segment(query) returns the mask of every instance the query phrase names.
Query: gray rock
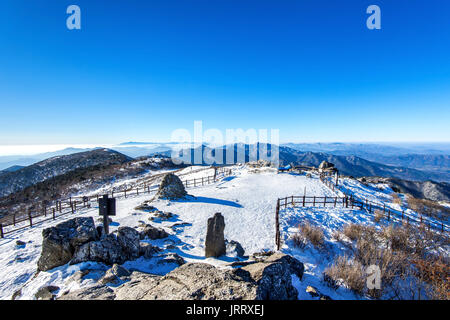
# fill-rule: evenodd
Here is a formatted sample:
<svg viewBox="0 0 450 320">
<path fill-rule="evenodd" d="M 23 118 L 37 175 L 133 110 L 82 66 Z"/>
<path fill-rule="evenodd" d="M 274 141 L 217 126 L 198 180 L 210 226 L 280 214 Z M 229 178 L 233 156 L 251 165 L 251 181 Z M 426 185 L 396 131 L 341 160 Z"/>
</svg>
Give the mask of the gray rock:
<svg viewBox="0 0 450 320">
<path fill-rule="evenodd" d="M 86 288 L 72 292 L 70 292 L 58 298 L 58 300 L 113 300 L 115 297 L 114 291 L 110 288 L 106 286 L 102 285 L 98 285 Z"/>
<path fill-rule="evenodd" d="M 221 213 L 216 213 L 213 217 L 208 219 L 207 224 L 207 231 L 205 243 L 205 257 L 218 257 L 226 254 L 226 247 L 225 243 L 224 234 L 225 223 L 224 218 Z"/>
<path fill-rule="evenodd" d="M 177 264 L 179 267 L 187 262 L 180 256 L 176 253 L 167 253 L 164 257 L 163 259 L 158 261 L 158 264 L 170 263 Z"/>
<path fill-rule="evenodd" d="M 280 252 L 278 252 L 269 256 L 265 259 L 264 260 L 265 263 L 273 263 L 271 262 L 281 263 L 285 265 L 289 266 L 290 272 L 290 273 L 295 274 L 301 281 L 304 273 L 304 264 L 299 261 L 291 256 L 289 255 L 284 254 Z"/>
<path fill-rule="evenodd" d="M 153 257 L 153 255 L 161 251 L 162 249 L 159 248 L 148 243 L 142 243 L 140 247 L 140 256 L 143 256 L 148 259 L 152 257 Z"/>
<path fill-rule="evenodd" d="M 137 207 L 135 207 L 135 210 L 140 210 L 150 212 L 158 211 L 159 210 L 155 207 L 149 204 L 149 201 L 146 201 Z"/>
<path fill-rule="evenodd" d="M 54 227 L 44 229 L 43 232 L 42 252 L 37 264 L 40 271 L 46 271 L 69 262 L 72 258 L 74 253 L 78 247 L 90 242 L 98 239 L 98 234 L 92 217 L 78 217 L 59 224 Z"/>
<path fill-rule="evenodd" d="M 17 300 L 21 295 L 22 297 L 22 289 L 17 289 L 19 290 L 16 290 L 13 294 L 11 298 L 11 300 Z"/>
<path fill-rule="evenodd" d="M 188 263 L 174 270 L 159 280 L 143 280 L 133 285 L 133 289 L 139 292 L 139 299 L 160 300 L 234 300 L 238 299 L 249 300 L 266 300 L 270 299 L 283 300 L 293 300 L 297 298 L 298 292 L 292 285 L 290 267 L 287 263 L 288 259 L 279 258 L 273 262 L 259 262 L 240 269 L 222 270 L 208 264 L 198 263 Z M 128 282 L 117 289 L 116 293 L 118 299 L 125 296 L 121 290 L 128 290 Z"/>
<path fill-rule="evenodd" d="M 26 246 L 26 243 L 20 240 L 17 240 L 16 242 L 16 246 L 21 247 Z"/>
<path fill-rule="evenodd" d="M 173 200 L 185 197 L 187 193 L 183 184 L 179 177 L 171 173 L 167 173 L 163 178 L 156 195 L 156 198 Z"/>
<path fill-rule="evenodd" d="M 232 240 L 230 241 L 226 241 L 226 251 L 227 255 L 231 256 L 240 257 L 244 257 L 245 253 L 245 251 L 239 242 Z"/>
<path fill-rule="evenodd" d="M 70 264 L 75 264 L 88 261 L 92 261 L 101 262 L 110 265 L 117 263 L 117 264 L 121 264 L 129 260 L 136 260 L 140 255 L 141 246 L 140 248 L 139 234 L 135 229 L 128 227 L 120 227 L 117 232 L 117 236 L 113 234 L 109 234 L 100 240 L 87 243 L 78 248 L 71 259 Z"/>
<path fill-rule="evenodd" d="M 56 286 L 45 286 L 43 287 L 42 287 L 36 292 L 35 297 L 36 299 L 41 300 L 54 300 L 56 296 L 54 293 L 55 292 L 59 290 L 60 288 Z"/>
<path fill-rule="evenodd" d="M 139 232 L 134 229 L 130 227 L 119 227 L 117 235 L 117 239 L 122 248 L 123 252 L 126 256 L 126 260 L 134 260 L 138 258 L 140 254 L 140 237 Z"/>
<path fill-rule="evenodd" d="M 139 233 L 141 241 L 142 240 L 146 238 L 146 237 L 152 240 L 165 238 L 169 236 L 169 234 L 163 229 L 155 227 L 149 224 L 148 224 L 143 227 L 143 230 Z"/>
<path fill-rule="evenodd" d="M 114 234 L 110 234 L 99 241 L 95 241 L 87 243 L 78 248 L 69 264 L 75 264 L 88 261 L 93 261 L 100 262 L 111 265 L 115 263 L 122 264 L 127 260 L 127 256 L 124 253 L 121 245 Z"/>
<path fill-rule="evenodd" d="M 125 278 L 131 275 L 130 271 L 129 271 L 125 268 L 117 264 L 115 264 L 108 270 L 107 270 L 105 274 L 98 282 L 104 284 L 110 283 L 117 284 L 121 282 L 123 277 L 124 278 Z"/>
</svg>

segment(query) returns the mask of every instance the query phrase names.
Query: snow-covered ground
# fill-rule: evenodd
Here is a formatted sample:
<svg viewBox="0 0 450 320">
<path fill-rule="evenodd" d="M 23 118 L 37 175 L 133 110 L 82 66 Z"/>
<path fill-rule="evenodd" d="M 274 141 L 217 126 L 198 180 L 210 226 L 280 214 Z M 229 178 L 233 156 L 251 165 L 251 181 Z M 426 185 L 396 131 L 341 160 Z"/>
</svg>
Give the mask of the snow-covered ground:
<svg viewBox="0 0 450 320">
<path fill-rule="evenodd" d="M 151 204 L 160 210 L 173 213 L 173 217 L 167 221 L 149 220 L 154 214 L 134 209 L 139 205 L 152 198 L 153 194 L 130 195 L 127 199 L 122 198 L 117 201 L 117 216 L 112 219 L 111 232 L 122 226 L 137 227 L 142 222 L 164 228 L 170 235 L 167 239 L 147 241 L 164 249 L 166 252 L 175 252 L 187 261 L 206 262 L 220 267 L 235 259 L 230 257 L 204 259 L 204 241 L 206 234 L 207 219 L 220 211 L 225 219 L 225 238 L 240 242 L 248 255 L 258 251 L 275 249 L 275 210 L 277 198 L 282 198 L 293 195 L 303 195 L 305 191 L 307 196 L 334 196 L 336 195 L 315 177 L 309 178 L 303 175 L 285 173 L 280 175 L 273 169 L 256 170 L 238 165 L 232 167 L 232 174 L 213 184 L 187 189 L 188 193 L 193 196 L 179 201 L 156 200 Z M 37 290 L 44 285 L 54 285 L 62 288 L 58 294 L 94 283 L 108 267 L 98 263 L 84 263 L 72 266 L 66 265 L 36 275 L 37 261 L 40 255 L 43 229 L 70 218 L 70 214 L 38 226 L 9 234 L 6 238 L 0 240 L 0 299 L 10 299 L 14 292 L 22 288 L 22 299 L 33 299 Z M 345 224 L 352 222 L 373 224 L 373 217 L 362 211 L 338 208 L 288 208 L 280 213 L 281 236 L 286 240 L 300 222 L 307 220 L 323 226 L 328 234 Z M 310 295 L 304 293 L 307 285 L 319 287 L 321 292 L 335 298 L 355 299 L 354 295 L 345 289 L 333 290 L 320 284 L 322 271 L 332 257 L 327 258 L 311 249 L 304 251 L 290 247 L 288 240 L 281 250 L 296 257 L 306 265 L 305 277 L 301 282 L 295 279 L 294 283 L 300 290 L 299 298 L 310 299 Z M 157 274 L 164 274 L 172 270 L 175 266 L 157 264 L 157 260 L 141 258 L 124 264 L 126 268 Z M 188 167 L 176 174 L 183 174 L 183 180 L 209 176 L 213 174 L 213 169 L 200 170 Z M 81 282 L 71 281 L 71 277 L 76 276 L 76 272 L 88 268 L 98 269 L 98 277 L 93 272 Z M 75 216 L 91 216 L 98 220 L 98 208 L 93 202 L 93 207 L 79 210 Z M 355 192 L 361 194 L 367 191 L 360 186 L 347 186 Z M 27 245 L 20 247 L 16 246 L 16 240 L 24 241 Z M 386 193 L 374 196 L 379 198 L 389 195 L 387 190 Z"/>
</svg>

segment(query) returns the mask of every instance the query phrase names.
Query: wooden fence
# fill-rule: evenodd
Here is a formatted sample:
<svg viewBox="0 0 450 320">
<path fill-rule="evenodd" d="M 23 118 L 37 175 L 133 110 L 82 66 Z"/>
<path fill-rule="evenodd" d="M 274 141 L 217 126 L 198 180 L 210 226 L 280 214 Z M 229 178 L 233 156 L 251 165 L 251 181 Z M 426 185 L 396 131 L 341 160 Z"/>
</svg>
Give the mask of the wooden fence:
<svg viewBox="0 0 450 320">
<path fill-rule="evenodd" d="M 15 214 L 3 217 L 0 223 L 0 238 L 4 238 L 7 234 L 40 224 L 47 221 L 54 220 L 58 217 L 64 216 L 70 214 L 75 214 L 79 209 L 90 208 L 92 200 L 98 204 L 99 198 L 106 194 L 116 198 L 126 198 L 135 195 L 137 196 L 141 194 L 150 193 L 157 191 L 159 187 L 158 185 L 150 185 L 144 181 L 134 186 L 124 190 L 118 191 L 113 191 L 87 196 L 78 196 L 60 200 L 56 200 L 53 205 L 47 206 L 44 203 L 40 212 L 28 210 L 26 214 Z M 200 178 L 196 178 L 182 181 L 186 188 L 191 188 L 211 184 L 222 178 L 232 174 L 232 170 L 224 167 L 218 168 L 214 175 Z M 24 222 L 28 222 L 25 225 L 17 226 Z M 44 218 L 37 221 L 35 219 L 40 217 Z M 191 174 L 197 171 L 193 171 L 185 174 Z M 156 176 L 151 177 L 153 181 Z M 18 228 L 7 228 L 13 226 Z M 157 175 L 162 176 L 167 173 Z M 206 169 L 201 169 L 198 172 Z"/>
<path fill-rule="evenodd" d="M 420 218 L 413 217 L 407 214 L 403 211 L 397 211 L 390 208 L 383 204 L 382 205 L 366 200 L 364 201 L 356 199 L 351 195 L 342 197 L 312 196 L 291 196 L 277 199 L 275 218 L 275 241 L 278 251 L 281 247 L 281 241 L 279 219 L 280 211 L 287 208 L 288 206 L 297 207 L 339 207 L 351 209 L 366 210 L 370 213 L 380 212 L 387 221 L 393 221 L 410 224 L 416 224 L 424 226 L 428 226 L 428 230 L 432 229 L 443 232 L 448 232 L 449 227 L 442 222 L 440 223 L 422 217 L 421 215 Z"/>
</svg>

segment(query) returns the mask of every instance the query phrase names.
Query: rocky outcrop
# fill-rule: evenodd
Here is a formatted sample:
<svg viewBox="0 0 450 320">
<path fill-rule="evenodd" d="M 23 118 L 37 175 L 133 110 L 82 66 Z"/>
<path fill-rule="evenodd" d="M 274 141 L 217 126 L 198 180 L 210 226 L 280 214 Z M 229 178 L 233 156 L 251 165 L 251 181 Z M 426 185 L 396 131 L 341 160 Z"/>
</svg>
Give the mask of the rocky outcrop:
<svg viewBox="0 0 450 320">
<path fill-rule="evenodd" d="M 163 178 L 156 195 L 156 198 L 163 199 L 169 199 L 171 200 L 186 197 L 187 193 L 183 184 L 179 177 L 172 173 L 167 173 Z"/>
<path fill-rule="evenodd" d="M 133 260 L 139 257 L 141 251 L 139 238 L 139 234 L 135 229 L 128 227 L 122 227 L 118 229 L 117 236 L 110 234 L 100 240 L 87 243 L 79 247 L 75 253 L 70 263 L 73 264 L 89 261 L 93 261 L 100 262 L 111 265 L 116 263 L 121 264 L 129 260 Z"/>
<path fill-rule="evenodd" d="M 79 217 L 64 222 L 52 227 L 44 229 L 42 235 L 43 235 L 42 250 L 41 255 L 38 261 L 38 270 L 42 271 L 46 271 L 69 262 L 72 258 L 76 249 L 84 244 L 98 239 L 98 235 L 93 218 L 91 217 Z"/>
<path fill-rule="evenodd" d="M 207 224 L 207 231 L 205 243 L 205 257 L 218 257 L 222 255 L 226 254 L 226 247 L 225 243 L 224 234 L 225 223 L 224 218 L 221 213 L 216 213 L 213 217 L 208 219 Z"/>
<path fill-rule="evenodd" d="M 78 248 L 69 264 L 75 264 L 83 262 L 90 261 L 102 262 L 106 264 L 112 264 L 116 263 L 121 264 L 126 261 L 125 256 L 123 256 L 122 248 L 115 235 L 114 234 L 110 234 L 100 240 L 87 243 Z"/>
<path fill-rule="evenodd" d="M 255 262 L 244 267 L 235 269 L 220 269 L 208 264 L 200 263 L 191 263 L 185 264 L 162 277 L 135 272 L 131 273 L 130 280 L 114 289 L 103 286 L 97 286 L 70 293 L 61 298 L 66 299 L 94 299 L 99 298 L 123 300 L 248 300 L 292 300 L 297 299 L 298 293 L 292 284 L 292 273 L 303 276 L 303 264 L 292 257 L 283 254 L 277 253 L 260 262 Z"/>
</svg>

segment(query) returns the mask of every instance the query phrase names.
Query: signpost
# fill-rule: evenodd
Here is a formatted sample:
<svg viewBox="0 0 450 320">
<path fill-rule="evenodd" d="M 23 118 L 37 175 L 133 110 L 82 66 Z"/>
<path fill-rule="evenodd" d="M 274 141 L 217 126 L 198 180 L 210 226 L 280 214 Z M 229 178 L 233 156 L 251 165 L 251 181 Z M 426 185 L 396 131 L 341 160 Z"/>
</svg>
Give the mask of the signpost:
<svg viewBox="0 0 450 320">
<path fill-rule="evenodd" d="M 109 216 L 115 216 L 116 214 L 116 199 L 114 198 L 108 198 L 108 197 L 107 193 L 106 195 L 99 199 L 99 214 L 104 217 L 103 218 L 103 228 L 106 236 L 109 232 Z"/>
</svg>

